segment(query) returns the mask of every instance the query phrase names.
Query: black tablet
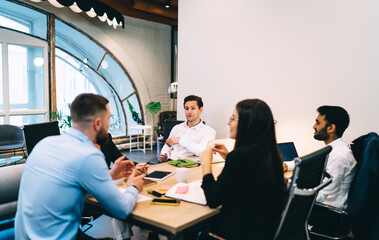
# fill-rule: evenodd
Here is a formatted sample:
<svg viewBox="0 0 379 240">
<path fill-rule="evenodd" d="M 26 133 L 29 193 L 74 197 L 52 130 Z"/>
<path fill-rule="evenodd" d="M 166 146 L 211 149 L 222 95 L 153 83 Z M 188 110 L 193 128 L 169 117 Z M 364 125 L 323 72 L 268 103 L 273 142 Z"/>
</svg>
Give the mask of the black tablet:
<svg viewBox="0 0 379 240">
<path fill-rule="evenodd" d="M 158 180 L 163 180 L 172 175 L 173 174 L 175 173 L 170 171 L 164 171 L 156 170 L 154 171 L 153 171 L 146 175 L 145 179 Z"/>
</svg>

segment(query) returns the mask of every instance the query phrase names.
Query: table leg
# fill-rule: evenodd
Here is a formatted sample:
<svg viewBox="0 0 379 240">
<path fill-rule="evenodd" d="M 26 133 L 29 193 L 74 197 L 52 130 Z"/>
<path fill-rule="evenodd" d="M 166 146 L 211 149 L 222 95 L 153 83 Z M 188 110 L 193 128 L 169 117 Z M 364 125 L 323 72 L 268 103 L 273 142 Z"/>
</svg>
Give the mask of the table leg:
<svg viewBox="0 0 379 240">
<path fill-rule="evenodd" d="M 137 130 L 137 151 L 139 148 L 139 130 Z"/>
<path fill-rule="evenodd" d="M 146 142 L 146 129 L 144 129 L 143 132 L 143 151 L 145 154 Z"/>
<path fill-rule="evenodd" d="M 132 134 L 130 130 L 130 153 L 132 150 Z"/>
<path fill-rule="evenodd" d="M 152 152 L 153 148 L 152 144 L 153 130 L 153 126 L 150 130 L 150 149 Z"/>
</svg>

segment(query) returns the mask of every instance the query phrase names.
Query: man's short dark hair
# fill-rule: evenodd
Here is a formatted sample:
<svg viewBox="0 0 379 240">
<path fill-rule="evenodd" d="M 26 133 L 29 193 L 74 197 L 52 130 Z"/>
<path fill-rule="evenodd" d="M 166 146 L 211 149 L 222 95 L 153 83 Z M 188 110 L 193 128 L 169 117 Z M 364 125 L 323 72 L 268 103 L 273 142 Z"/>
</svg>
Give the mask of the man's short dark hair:
<svg viewBox="0 0 379 240">
<path fill-rule="evenodd" d="M 80 123 L 79 122 L 91 120 L 90 118 L 101 112 L 106 111 L 106 105 L 107 105 L 109 101 L 105 98 L 102 96 L 94 94 L 90 94 L 86 93 L 87 94 L 81 94 L 76 97 L 72 103 L 70 108 L 72 120 L 74 122 Z"/>
<path fill-rule="evenodd" d="M 325 120 L 330 124 L 334 124 L 336 127 L 336 136 L 341 137 L 348 126 L 350 121 L 349 116 L 346 110 L 341 107 L 337 106 L 326 106 L 326 105 L 318 108 L 317 110 L 321 116 L 324 116 Z"/>
<path fill-rule="evenodd" d="M 188 96 L 184 99 L 184 101 L 183 106 L 185 107 L 186 102 L 191 101 L 196 101 L 199 108 L 199 110 L 202 106 L 203 108 L 203 105 L 202 98 L 195 95 L 190 95 Z"/>
</svg>

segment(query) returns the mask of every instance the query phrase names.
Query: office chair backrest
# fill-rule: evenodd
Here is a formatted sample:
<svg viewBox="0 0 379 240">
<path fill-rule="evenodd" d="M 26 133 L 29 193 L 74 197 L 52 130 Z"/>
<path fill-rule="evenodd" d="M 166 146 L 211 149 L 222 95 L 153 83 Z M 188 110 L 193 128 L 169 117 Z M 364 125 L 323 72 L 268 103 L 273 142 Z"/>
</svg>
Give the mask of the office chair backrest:
<svg viewBox="0 0 379 240">
<path fill-rule="evenodd" d="M 56 135 L 60 135 L 60 129 L 59 131 L 58 121 L 51 121 L 53 122 L 49 122 L 34 124 L 25 125 L 22 127 L 24 135 L 26 151 L 29 156 L 34 147 L 39 141 L 48 136 Z"/>
<path fill-rule="evenodd" d="M 162 111 L 164 112 L 160 112 L 159 116 L 159 120 L 158 125 L 160 128 L 160 134 L 164 135 L 165 128 L 164 121 L 167 120 L 176 120 L 177 118 L 177 112 L 175 111 Z"/>
<path fill-rule="evenodd" d="M 171 131 L 174 126 L 184 122 L 185 121 L 171 120 L 167 120 L 167 118 L 164 122 L 164 127 L 165 125 L 164 130 L 165 128 L 163 139 L 163 144 L 164 144 L 169 136 Z"/>
<path fill-rule="evenodd" d="M 325 171 L 325 167 L 327 160 L 327 156 L 332 149 L 332 146 L 327 146 L 317 151 L 295 160 L 295 167 L 288 192 L 286 203 L 279 226 L 275 235 L 275 239 L 279 240 L 296 240 L 309 239 L 307 226 L 307 222 L 318 192 L 319 191 L 326 186 L 331 183 L 331 178 L 325 181 L 323 181 Z"/>
<path fill-rule="evenodd" d="M 22 148 L 24 145 L 24 140 L 21 128 L 18 126 L 6 124 L 2 124 L 4 125 L 0 125 L 0 150 L 13 150 L 18 148 Z"/>
<path fill-rule="evenodd" d="M 350 227 L 354 235 L 357 239 L 379 239 L 379 170 L 379 137 L 377 133 L 372 132 L 362 136 L 353 141 L 352 150 L 357 162 L 355 177 L 350 188 L 347 203 L 347 209 Z"/>
</svg>

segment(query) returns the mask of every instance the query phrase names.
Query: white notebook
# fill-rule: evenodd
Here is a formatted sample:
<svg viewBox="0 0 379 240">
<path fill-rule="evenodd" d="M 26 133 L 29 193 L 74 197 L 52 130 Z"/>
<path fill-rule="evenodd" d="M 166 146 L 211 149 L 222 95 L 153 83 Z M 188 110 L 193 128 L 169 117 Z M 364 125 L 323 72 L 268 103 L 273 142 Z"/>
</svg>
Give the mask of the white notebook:
<svg viewBox="0 0 379 240">
<path fill-rule="evenodd" d="M 202 180 L 198 180 L 190 183 L 178 183 L 168 190 L 165 195 L 167 197 L 178 199 L 185 201 L 194 203 L 202 205 L 206 205 L 207 204 L 203 189 L 201 188 Z M 181 194 L 175 193 L 178 186 L 182 186 L 185 185 L 190 185 L 186 194 Z"/>
</svg>

